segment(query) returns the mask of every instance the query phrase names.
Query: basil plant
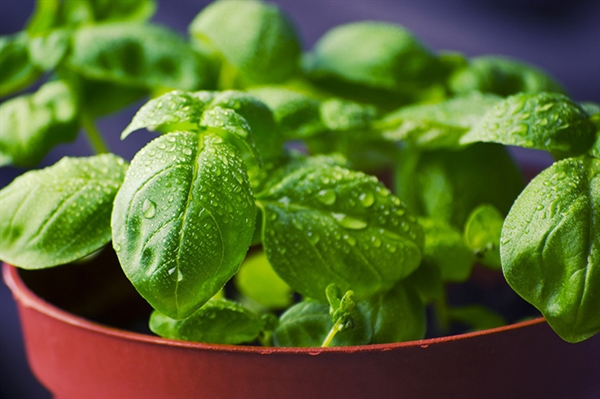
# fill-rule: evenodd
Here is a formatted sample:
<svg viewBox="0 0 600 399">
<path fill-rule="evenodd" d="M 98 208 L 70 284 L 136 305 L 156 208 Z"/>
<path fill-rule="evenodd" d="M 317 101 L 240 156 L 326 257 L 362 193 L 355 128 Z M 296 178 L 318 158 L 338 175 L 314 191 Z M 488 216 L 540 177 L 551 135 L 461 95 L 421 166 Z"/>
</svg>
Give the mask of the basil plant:
<svg viewBox="0 0 600 399">
<path fill-rule="evenodd" d="M 74 139 L 82 127 L 97 155 L 64 158 L 53 166 L 24 173 L 0 191 L 0 259 L 23 269 L 42 269 L 77 261 L 106 247 L 115 251 L 126 277 L 154 310 L 149 319 L 150 330 L 163 337 L 203 342 L 281 346 L 361 345 L 422 339 L 428 334 L 427 313 L 431 308 L 439 328 L 459 322 L 477 330 L 507 323 L 502 315 L 479 304 L 457 306 L 448 301 L 449 287 L 469 283 L 474 270 L 486 268 L 503 277 L 517 294 L 536 308 L 565 341 L 580 342 L 600 332 L 600 105 L 573 101 L 561 86 L 539 68 L 499 56 L 467 57 L 456 53 L 432 51 L 404 27 L 382 22 L 355 22 L 335 27 L 321 38 L 310 52 L 304 50 L 292 19 L 274 5 L 254 0 L 237 3 L 222 0 L 209 4 L 193 19 L 186 37 L 149 21 L 156 7 L 154 1 L 41 0 L 23 32 L 0 38 L 2 64 L 8 66 L 0 78 L 0 95 L 9 96 L 0 106 L 0 165 L 35 166 L 54 145 Z M 111 153 L 93 121 L 100 116 L 120 110 L 144 97 L 146 101 L 120 135 L 158 133 L 129 161 Z M 527 183 L 508 149 L 512 146 L 548 151 L 556 161 Z"/>
</svg>

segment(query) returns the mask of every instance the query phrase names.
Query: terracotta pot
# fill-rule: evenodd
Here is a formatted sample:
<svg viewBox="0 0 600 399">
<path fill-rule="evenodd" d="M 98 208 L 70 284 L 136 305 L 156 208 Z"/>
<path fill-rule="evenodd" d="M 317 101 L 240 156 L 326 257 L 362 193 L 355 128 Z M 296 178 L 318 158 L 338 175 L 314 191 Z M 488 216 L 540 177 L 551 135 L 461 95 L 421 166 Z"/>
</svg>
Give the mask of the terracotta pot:
<svg viewBox="0 0 600 399">
<path fill-rule="evenodd" d="M 56 275 L 48 279 L 45 271 L 25 272 L 8 265 L 3 266 L 4 279 L 17 301 L 30 366 L 37 377 L 57 398 L 168 398 L 348 398 L 591 398 L 600 395 L 600 335 L 580 344 L 567 344 L 556 336 L 542 318 L 486 331 L 405 343 L 320 349 L 212 345 L 169 340 L 106 326 L 66 311 L 42 298 L 50 292 L 63 293 L 50 299 L 56 303 L 69 301 L 85 305 L 86 312 L 136 313 L 141 305 L 133 300 L 123 280 L 114 281 L 103 262 L 97 262 L 103 266 L 79 276 L 79 283 Z M 108 304 L 85 304 L 83 297 L 94 296 L 89 286 L 114 293 L 104 297 L 119 298 Z M 47 273 L 76 274 L 64 266 Z"/>
</svg>

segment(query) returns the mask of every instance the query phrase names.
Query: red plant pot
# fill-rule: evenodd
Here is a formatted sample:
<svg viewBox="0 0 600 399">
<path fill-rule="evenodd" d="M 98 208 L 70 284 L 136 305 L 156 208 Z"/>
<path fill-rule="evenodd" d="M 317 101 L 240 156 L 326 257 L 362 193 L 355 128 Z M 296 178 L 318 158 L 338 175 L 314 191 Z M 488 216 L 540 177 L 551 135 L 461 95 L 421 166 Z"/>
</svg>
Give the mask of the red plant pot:
<svg viewBox="0 0 600 399">
<path fill-rule="evenodd" d="M 561 340 L 541 318 L 487 331 L 404 343 L 330 348 L 277 348 L 219 345 L 175 341 L 109 327 L 72 314 L 44 300 L 24 282 L 26 273 L 4 264 L 3 275 L 17 302 L 30 366 L 37 377 L 57 398 L 262 398 L 504 398 L 592 398 L 600 395 L 600 334 L 580 344 L 570 344 Z M 55 289 L 57 279 L 45 281 Z M 121 302 L 122 311 L 131 308 Z"/>
</svg>

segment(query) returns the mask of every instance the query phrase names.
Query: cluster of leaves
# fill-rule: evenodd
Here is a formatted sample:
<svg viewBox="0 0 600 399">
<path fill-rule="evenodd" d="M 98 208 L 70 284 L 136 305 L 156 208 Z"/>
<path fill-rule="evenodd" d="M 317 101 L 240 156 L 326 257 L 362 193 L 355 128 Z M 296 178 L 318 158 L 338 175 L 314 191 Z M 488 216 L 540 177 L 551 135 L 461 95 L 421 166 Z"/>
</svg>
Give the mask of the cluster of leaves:
<svg viewBox="0 0 600 399">
<path fill-rule="evenodd" d="M 600 240 L 598 216 L 600 211 L 600 106 L 573 102 L 551 78 L 535 67 L 500 57 L 466 58 L 456 53 L 434 53 L 401 26 L 374 22 L 351 23 L 334 28 L 320 39 L 311 53 L 303 54 L 294 24 L 277 7 L 257 1 L 216 1 L 200 12 L 189 27 L 190 41 L 143 22 L 154 8 L 151 2 L 121 2 L 115 9 L 100 1 L 40 2 L 40 9 L 50 6 L 52 13 L 38 11 L 24 33 L 5 39 L 6 54 L 23 65 L 1 83 L 6 92 L 19 88 L 45 71 L 53 70 L 52 79 L 35 93 L 5 101 L 0 110 L 16 126 L 0 137 L 0 154 L 5 163 L 35 163 L 61 135 L 96 116 L 146 94 L 153 95 L 122 132 L 122 139 L 141 128 L 162 133 L 137 153 L 130 163 L 108 153 L 79 159 L 65 158 L 51 168 L 28 172 L 0 192 L 3 213 L 0 219 L 1 259 L 27 269 L 49 267 L 77 260 L 111 242 L 127 277 L 154 309 L 149 326 L 159 335 L 178 339 L 235 344 L 253 342 L 282 346 L 356 345 L 422 339 L 426 330 L 425 306 L 444 302 L 446 282 L 467 281 L 475 263 L 503 271 L 513 289 L 540 310 L 560 336 L 575 343 L 600 331 Z M 526 186 L 508 150 L 507 145 L 547 150 L 558 160 Z M 481 329 L 503 323 L 498 315 L 478 307 L 446 310 L 443 314 Z M 370 174 L 383 171 L 393 173 L 387 187 Z M 69 106 L 57 104 L 61 90 L 70 95 Z M 237 290 L 234 296 L 222 288 L 231 280 Z M 291 149 L 301 145 L 312 155 Z"/>
</svg>

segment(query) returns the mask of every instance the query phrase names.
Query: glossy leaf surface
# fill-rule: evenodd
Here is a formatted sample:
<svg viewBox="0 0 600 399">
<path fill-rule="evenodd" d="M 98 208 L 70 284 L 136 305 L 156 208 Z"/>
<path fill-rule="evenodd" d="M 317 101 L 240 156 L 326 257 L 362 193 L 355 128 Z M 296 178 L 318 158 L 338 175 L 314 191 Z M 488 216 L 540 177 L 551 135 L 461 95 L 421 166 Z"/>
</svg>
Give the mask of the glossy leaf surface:
<svg viewBox="0 0 600 399">
<path fill-rule="evenodd" d="M 53 166 L 41 170 L 31 171 L 19 177 L 0 191 L 0 206 L 2 210 L 0 220 L 0 258 L 17 266 L 29 269 L 39 269 L 69 263 L 92 253 L 108 243 L 111 237 L 110 218 L 114 197 L 123 180 L 127 166 L 123 160 L 113 155 L 101 155 L 87 158 L 64 158 Z"/>
<path fill-rule="evenodd" d="M 256 339 L 262 331 L 264 323 L 259 316 L 235 302 L 224 299 L 210 299 L 206 304 L 188 318 L 181 320 L 175 320 L 156 311 L 152 313 L 149 324 L 151 331 L 162 337 L 187 341 L 226 344 L 237 344 L 250 343 Z"/>
<path fill-rule="evenodd" d="M 410 143 L 418 148 L 432 149 L 446 147 L 457 147 L 462 136 L 471 128 L 475 126 L 488 109 L 500 101 L 499 97 L 489 94 L 476 93 L 457 97 L 435 104 L 420 104 L 403 107 L 387 115 L 377 122 L 385 139 L 395 141 L 402 140 Z"/>
<path fill-rule="evenodd" d="M 503 271 L 508 282 L 517 293 L 540 310 L 552 328 L 564 339 L 570 342 L 577 342 L 585 339 L 600 331 L 600 219 L 600 160 L 589 157 L 560 160 L 533 179 L 514 204 L 504 223 L 501 240 L 501 255 Z"/>
<path fill-rule="evenodd" d="M 282 176 L 277 176 L 268 183 L 265 191 L 257 195 L 259 205 L 263 212 L 263 244 L 270 262 L 277 273 L 295 290 L 308 297 L 324 300 L 325 288 L 332 283 L 338 285 L 342 291 L 353 290 L 359 299 L 390 289 L 398 280 L 412 272 L 420 262 L 423 242 L 422 232 L 414 217 L 407 212 L 404 205 L 374 178 L 363 174 L 338 167 L 309 162 L 290 169 Z"/>
<path fill-rule="evenodd" d="M 564 95 L 552 93 L 529 94 L 521 93 L 507 98 L 489 110 L 482 118 L 478 126 L 469 131 L 461 140 L 462 144 L 479 141 L 504 143 L 503 144 L 546 150 L 560 156 L 581 154 L 589 150 L 595 139 L 595 126 L 590 120 L 588 114 L 577 104 Z"/>
<path fill-rule="evenodd" d="M 116 198 L 112 222 L 113 232 L 113 244 L 125 273 L 139 292 L 155 309 L 172 318 L 181 319 L 191 315 L 220 290 L 237 271 L 246 254 L 254 231 L 255 213 L 254 201 L 242 162 L 233 147 L 219 136 L 189 132 L 177 132 L 161 136 L 151 142 L 135 156 L 122 188 Z"/>
</svg>

